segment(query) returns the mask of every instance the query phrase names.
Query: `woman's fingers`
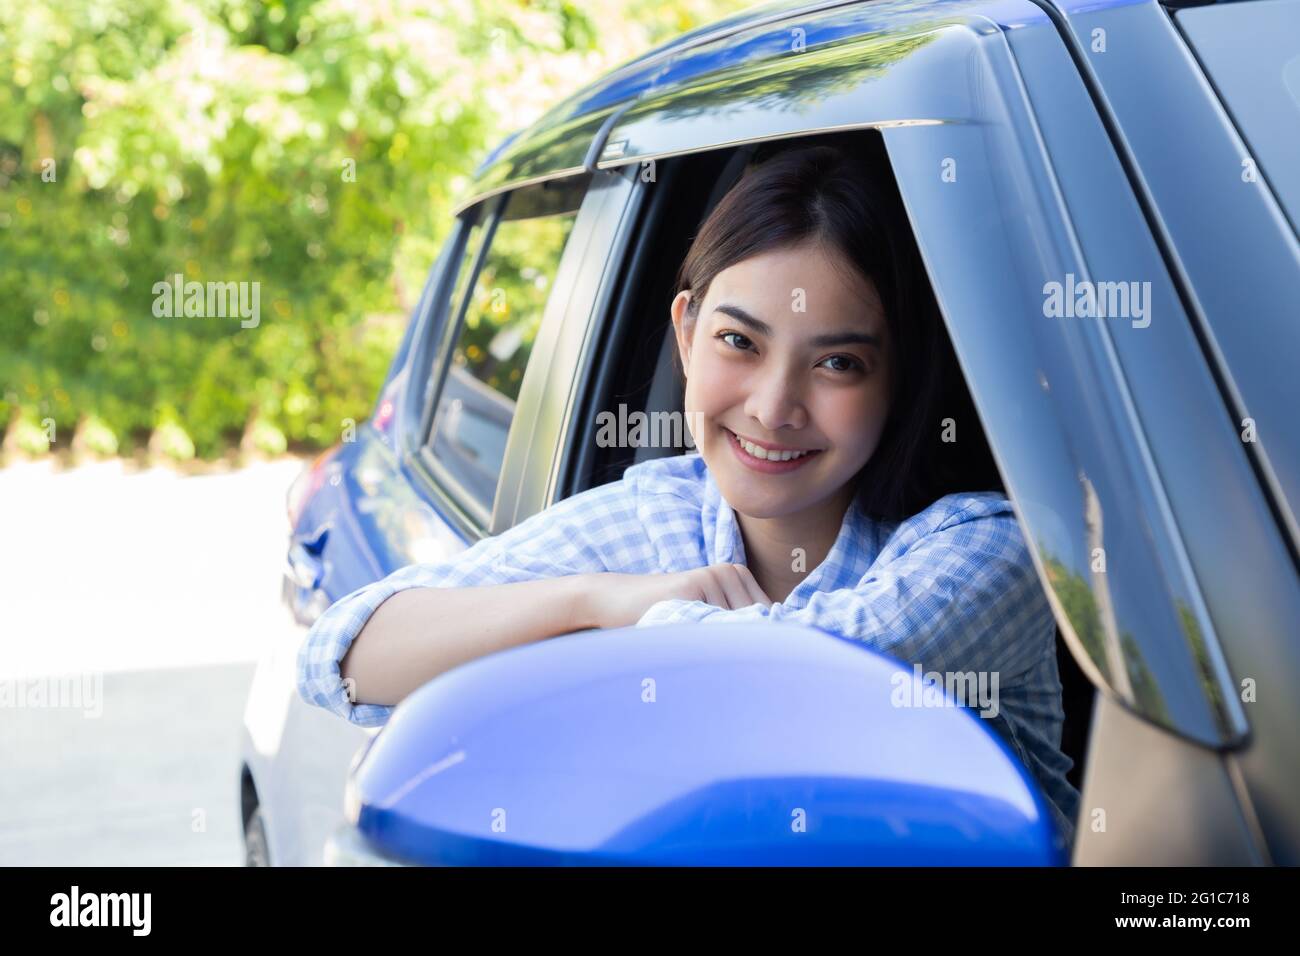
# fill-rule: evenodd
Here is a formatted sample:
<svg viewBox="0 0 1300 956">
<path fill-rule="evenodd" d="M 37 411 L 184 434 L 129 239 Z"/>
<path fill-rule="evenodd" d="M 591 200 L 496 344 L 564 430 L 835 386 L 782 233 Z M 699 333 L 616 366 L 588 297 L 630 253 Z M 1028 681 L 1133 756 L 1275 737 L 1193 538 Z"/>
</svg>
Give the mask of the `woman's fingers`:
<svg viewBox="0 0 1300 956">
<path fill-rule="evenodd" d="M 722 563 L 698 569 L 696 583 L 703 601 L 720 608 L 733 610 L 756 604 L 769 608 L 773 602 L 762 590 L 753 575 L 745 565 L 732 563 Z"/>
<path fill-rule="evenodd" d="M 727 603 L 726 607 L 733 610 L 747 606 L 754 602 L 735 564 L 716 565 L 717 578 L 724 592 Z"/>
<path fill-rule="evenodd" d="M 712 572 L 712 568 L 705 568 L 700 576 L 700 582 L 704 595 L 705 602 L 718 607 L 728 607 L 725 601 L 724 591 L 716 577 Z"/>
<path fill-rule="evenodd" d="M 770 606 L 774 602 L 766 594 L 758 584 L 752 573 L 745 565 L 734 565 L 750 599 L 748 603 L 759 603 L 766 607 Z"/>
</svg>

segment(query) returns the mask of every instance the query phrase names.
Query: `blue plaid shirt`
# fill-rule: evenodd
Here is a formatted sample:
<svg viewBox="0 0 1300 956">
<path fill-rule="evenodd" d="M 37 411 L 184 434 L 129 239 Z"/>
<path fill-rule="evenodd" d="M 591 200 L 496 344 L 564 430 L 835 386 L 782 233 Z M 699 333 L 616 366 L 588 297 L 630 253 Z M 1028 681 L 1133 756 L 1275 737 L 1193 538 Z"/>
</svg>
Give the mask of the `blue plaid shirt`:
<svg viewBox="0 0 1300 956">
<path fill-rule="evenodd" d="M 864 645 L 930 672 L 998 675 L 997 704 L 985 715 L 1043 788 L 1062 836 L 1071 842 L 1079 794 L 1065 777 L 1073 762 L 1059 750 L 1063 715 L 1055 649 L 1055 623 L 1009 501 L 997 492 L 949 494 L 903 522 L 877 523 L 852 504 L 826 560 L 811 571 L 783 602 L 727 610 L 700 601 L 666 600 L 647 608 L 637 627 L 685 622 L 784 621 L 813 627 Z M 338 600 L 313 624 L 298 655 L 299 695 L 363 727 L 384 724 L 394 707 L 351 702 L 340 678 L 339 663 L 373 612 L 390 596 L 405 588 L 483 586 L 585 573 L 674 573 L 719 563 L 745 563 L 743 541 L 733 512 L 697 452 L 646 461 L 627 468 L 622 479 L 573 495 L 500 534 L 480 540 L 449 561 L 407 566 Z"/>
</svg>

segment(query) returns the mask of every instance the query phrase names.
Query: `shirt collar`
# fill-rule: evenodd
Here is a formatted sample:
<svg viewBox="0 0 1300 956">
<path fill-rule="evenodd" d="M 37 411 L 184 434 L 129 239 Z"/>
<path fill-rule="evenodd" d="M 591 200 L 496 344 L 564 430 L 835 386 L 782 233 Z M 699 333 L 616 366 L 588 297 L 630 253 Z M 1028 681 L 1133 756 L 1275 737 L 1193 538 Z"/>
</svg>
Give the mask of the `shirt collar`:
<svg viewBox="0 0 1300 956">
<path fill-rule="evenodd" d="M 836 538 L 824 561 L 811 571 L 789 596 L 786 606 L 803 606 L 815 592 L 854 586 L 861 580 L 874 561 L 879 548 L 875 525 L 862 509 L 855 497 L 849 505 Z M 705 487 L 701 517 L 709 563 L 746 563 L 743 540 L 735 512 L 722 495 L 711 474 L 705 465 Z"/>
<path fill-rule="evenodd" d="M 707 465 L 703 465 L 705 485 L 701 515 L 707 557 L 710 564 L 723 563 L 746 563 L 743 540 L 734 511 L 722 495 Z"/>
</svg>

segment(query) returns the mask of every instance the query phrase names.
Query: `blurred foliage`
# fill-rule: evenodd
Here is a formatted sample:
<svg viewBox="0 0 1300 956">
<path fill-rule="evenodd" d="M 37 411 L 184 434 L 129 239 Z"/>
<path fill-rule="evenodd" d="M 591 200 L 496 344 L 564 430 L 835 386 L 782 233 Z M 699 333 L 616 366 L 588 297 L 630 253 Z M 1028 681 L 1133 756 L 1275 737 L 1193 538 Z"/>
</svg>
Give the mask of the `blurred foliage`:
<svg viewBox="0 0 1300 956">
<path fill-rule="evenodd" d="M 0 426 L 37 451 L 46 420 L 96 453 L 128 452 L 144 444 L 175 458 L 216 456 L 234 443 L 266 450 L 329 446 L 344 420 L 365 417 L 472 169 L 495 143 L 598 75 L 685 30 L 743 7 L 737 0 L 631 0 L 620 5 L 539 0 L 68 0 L 56 3 L 0 3 Z M 261 321 L 243 328 L 238 317 L 157 316 L 153 286 L 178 274 L 188 282 L 258 282 Z"/>
</svg>

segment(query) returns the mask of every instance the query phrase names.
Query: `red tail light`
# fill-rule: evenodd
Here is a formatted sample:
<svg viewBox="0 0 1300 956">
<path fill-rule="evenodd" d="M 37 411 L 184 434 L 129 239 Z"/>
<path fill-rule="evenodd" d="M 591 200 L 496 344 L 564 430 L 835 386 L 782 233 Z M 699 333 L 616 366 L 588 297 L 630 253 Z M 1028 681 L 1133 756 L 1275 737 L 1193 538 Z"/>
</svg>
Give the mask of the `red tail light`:
<svg viewBox="0 0 1300 956">
<path fill-rule="evenodd" d="M 299 475 L 291 484 L 286 495 L 286 507 L 291 528 L 296 528 L 305 506 L 324 483 L 326 471 L 325 466 L 334 449 L 329 449 L 317 456 Z"/>
</svg>

